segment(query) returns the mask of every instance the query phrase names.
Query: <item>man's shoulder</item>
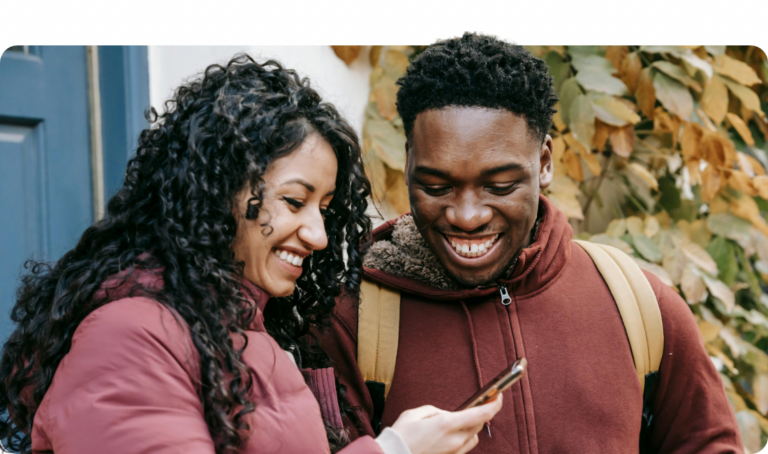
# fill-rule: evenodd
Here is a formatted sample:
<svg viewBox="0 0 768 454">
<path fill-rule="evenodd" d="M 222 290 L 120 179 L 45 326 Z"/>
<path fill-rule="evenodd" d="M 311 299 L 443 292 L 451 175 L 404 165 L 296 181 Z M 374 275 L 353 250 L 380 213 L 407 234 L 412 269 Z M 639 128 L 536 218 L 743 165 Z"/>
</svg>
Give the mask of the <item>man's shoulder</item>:
<svg viewBox="0 0 768 454">
<path fill-rule="evenodd" d="M 336 299 L 336 304 L 332 314 L 332 324 L 337 326 L 345 332 L 357 342 L 357 331 L 359 304 L 359 294 L 350 292 L 346 290 Z"/>
</svg>

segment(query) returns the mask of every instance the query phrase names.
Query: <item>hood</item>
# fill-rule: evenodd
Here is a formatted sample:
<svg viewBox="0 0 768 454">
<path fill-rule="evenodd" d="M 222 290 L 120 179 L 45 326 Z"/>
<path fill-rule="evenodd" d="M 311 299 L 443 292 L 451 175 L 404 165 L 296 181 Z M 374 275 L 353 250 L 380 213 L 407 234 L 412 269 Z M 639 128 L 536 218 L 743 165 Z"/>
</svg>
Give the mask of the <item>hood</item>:
<svg viewBox="0 0 768 454">
<path fill-rule="evenodd" d="M 437 300 L 452 301 L 486 296 L 495 293 L 500 285 L 504 285 L 520 299 L 541 289 L 555 278 L 568 260 L 570 253 L 569 243 L 573 233 L 565 215 L 544 196 L 540 196 L 538 225 L 531 245 L 522 250 L 507 278 L 472 288 L 463 287 L 450 277 L 416 228 L 411 216 L 407 214 L 383 224 L 373 232 L 373 243 L 364 260 L 365 277 L 397 290 Z"/>
<path fill-rule="evenodd" d="M 104 282 L 94 298 L 98 299 L 106 297 L 109 302 L 124 298 L 139 296 L 145 296 L 152 299 L 153 293 L 161 291 L 164 287 L 163 268 L 159 267 L 151 269 L 131 267 L 110 277 Z M 248 328 L 255 331 L 265 331 L 263 312 L 270 297 L 266 292 L 245 278 L 241 278 L 242 293 L 248 304 L 255 306 L 257 312 Z M 147 253 L 140 255 L 139 259 L 147 261 L 148 257 Z"/>
</svg>

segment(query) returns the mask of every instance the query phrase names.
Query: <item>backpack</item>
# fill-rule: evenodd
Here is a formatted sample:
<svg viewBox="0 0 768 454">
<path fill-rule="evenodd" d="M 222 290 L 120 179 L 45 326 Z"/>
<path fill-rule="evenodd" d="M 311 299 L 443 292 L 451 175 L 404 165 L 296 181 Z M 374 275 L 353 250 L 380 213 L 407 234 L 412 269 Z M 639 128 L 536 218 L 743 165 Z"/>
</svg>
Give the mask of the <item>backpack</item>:
<svg viewBox="0 0 768 454">
<path fill-rule="evenodd" d="M 663 353 L 664 339 L 662 322 L 657 300 L 648 280 L 633 259 L 615 247 L 579 240 L 575 240 L 590 256 L 610 289 L 622 319 L 630 345 L 643 396 L 643 411 L 640 438 L 640 452 L 646 452 L 646 440 L 653 417 L 650 402 L 658 375 L 658 371 Z M 400 305 L 400 293 L 384 286 L 364 279 L 361 285 L 359 307 L 357 356 L 359 368 L 373 401 L 374 407 L 372 425 L 375 432 L 379 432 L 384 405 L 393 379 L 399 339 Z"/>
</svg>

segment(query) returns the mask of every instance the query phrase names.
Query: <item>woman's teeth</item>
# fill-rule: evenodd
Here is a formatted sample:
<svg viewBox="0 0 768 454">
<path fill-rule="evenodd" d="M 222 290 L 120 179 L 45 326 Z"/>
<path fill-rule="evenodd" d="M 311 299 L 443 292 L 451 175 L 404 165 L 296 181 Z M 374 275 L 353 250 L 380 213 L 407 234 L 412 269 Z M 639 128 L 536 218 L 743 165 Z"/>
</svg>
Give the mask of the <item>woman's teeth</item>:
<svg viewBox="0 0 768 454">
<path fill-rule="evenodd" d="M 274 250 L 274 253 L 277 257 L 285 262 L 294 266 L 301 267 L 303 263 L 304 258 L 293 254 L 283 250 L 284 251 L 278 250 Z"/>
<path fill-rule="evenodd" d="M 460 244 L 450 239 L 450 244 L 456 251 L 460 255 L 464 257 L 480 257 L 487 253 L 498 237 L 498 233 L 484 243 L 470 243 L 472 244 L 464 243 Z"/>
</svg>

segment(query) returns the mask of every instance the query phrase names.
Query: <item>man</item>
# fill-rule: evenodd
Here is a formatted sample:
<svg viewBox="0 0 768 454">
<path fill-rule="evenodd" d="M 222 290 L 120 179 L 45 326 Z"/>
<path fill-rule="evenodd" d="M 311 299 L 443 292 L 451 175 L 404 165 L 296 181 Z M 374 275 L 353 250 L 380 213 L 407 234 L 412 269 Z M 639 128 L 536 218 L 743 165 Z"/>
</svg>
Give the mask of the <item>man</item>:
<svg viewBox="0 0 768 454">
<path fill-rule="evenodd" d="M 504 407 L 481 436 L 476 453 L 638 453 L 642 414 L 642 395 L 625 329 L 610 291 L 588 254 L 572 241 L 572 231 L 565 216 L 539 193 L 553 180 L 551 124 L 556 98 L 546 64 L 523 49 L 490 37 L 467 34 L 429 46 L 412 64 L 400 82 L 397 106 L 407 134 L 406 178 L 412 212 L 377 229 L 365 261 L 365 278 L 400 292 L 399 342 L 394 376 L 383 412 L 381 428 L 392 424 L 402 410 L 426 404 L 452 410 L 514 360 L 525 356 L 529 366 L 525 376 L 506 393 Z M 705 351 L 692 314 L 681 298 L 652 275 L 645 273 L 657 298 L 664 327 L 664 353 L 652 399 L 653 417 L 649 439 L 650 453 L 720 453 L 743 452 L 738 427 L 718 375 Z M 373 403 L 356 365 L 358 299 L 344 296 L 338 303 L 331 332 L 320 338 L 336 364 L 351 403 L 363 409 L 361 433 L 372 433 Z"/>
</svg>

